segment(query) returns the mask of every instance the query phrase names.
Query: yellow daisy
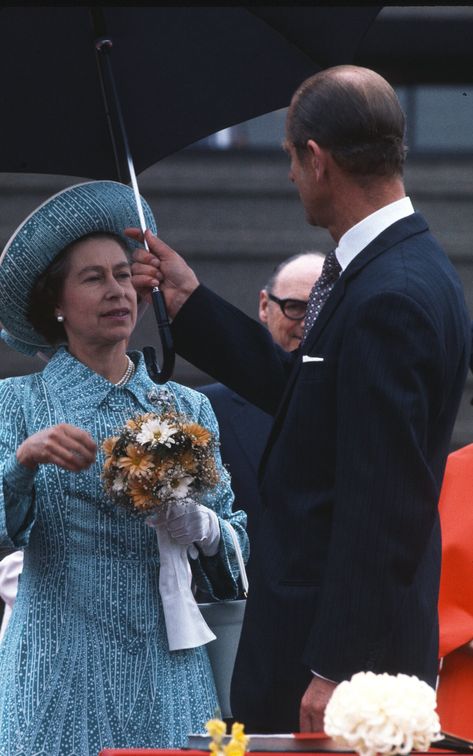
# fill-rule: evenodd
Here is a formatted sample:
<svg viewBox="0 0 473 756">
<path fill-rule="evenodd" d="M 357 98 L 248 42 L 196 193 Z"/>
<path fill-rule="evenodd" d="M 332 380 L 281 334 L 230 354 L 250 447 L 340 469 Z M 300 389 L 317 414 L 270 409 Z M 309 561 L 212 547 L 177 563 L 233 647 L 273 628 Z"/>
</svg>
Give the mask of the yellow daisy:
<svg viewBox="0 0 473 756">
<path fill-rule="evenodd" d="M 131 498 L 136 509 L 144 511 L 152 508 L 161 503 L 153 497 L 150 490 L 142 485 L 142 483 L 138 478 L 129 482 L 128 487 L 128 491 Z"/>
<path fill-rule="evenodd" d="M 139 422 L 140 418 L 136 417 L 137 418 L 131 418 L 126 421 L 125 426 L 128 429 L 134 433 L 139 431 L 141 426 L 141 423 Z"/>
<path fill-rule="evenodd" d="M 109 437 L 104 440 L 102 444 L 102 448 L 105 453 L 108 457 L 112 454 L 116 443 L 119 439 L 118 435 L 117 436 Z"/>
<path fill-rule="evenodd" d="M 210 441 L 212 436 L 210 431 L 202 426 L 196 423 L 191 423 L 184 425 L 183 429 L 186 434 L 190 436 L 193 443 L 197 446 L 206 446 Z"/>
<path fill-rule="evenodd" d="M 151 472 L 153 468 L 153 456 L 140 447 L 130 443 L 126 448 L 126 456 L 119 457 L 116 463 L 118 467 L 131 477 L 144 476 L 148 476 Z"/>
</svg>

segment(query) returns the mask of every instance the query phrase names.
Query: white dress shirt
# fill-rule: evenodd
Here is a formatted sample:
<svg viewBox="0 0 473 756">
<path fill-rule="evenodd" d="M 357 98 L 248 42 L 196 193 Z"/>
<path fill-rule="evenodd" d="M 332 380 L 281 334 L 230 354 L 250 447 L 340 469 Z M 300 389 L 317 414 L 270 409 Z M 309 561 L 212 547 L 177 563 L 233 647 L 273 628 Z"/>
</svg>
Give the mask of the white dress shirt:
<svg viewBox="0 0 473 756">
<path fill-rule="evenodd" d="M 410 199 L 406 196 L 383 207 L 365 218 L 349 229 L 340 239 L 335 251 L 336 256 L 343 272 L 354 258 L 372 241 L 382 232 L 397 221 L 414 214 L 414 209 Z"/>
</svg>

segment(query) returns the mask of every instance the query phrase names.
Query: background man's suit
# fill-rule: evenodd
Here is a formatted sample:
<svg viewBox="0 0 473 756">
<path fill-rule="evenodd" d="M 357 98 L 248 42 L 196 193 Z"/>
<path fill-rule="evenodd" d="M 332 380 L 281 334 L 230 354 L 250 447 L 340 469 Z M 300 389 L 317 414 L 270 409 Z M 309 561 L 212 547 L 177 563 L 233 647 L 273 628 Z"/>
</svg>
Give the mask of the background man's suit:
<svg viewBox="0 0 473 756">
<path fill-rule="evenodd" d="M 215 383 L 199 387 L 200 391 L 208 397 L 218 420 L 220 429 L 220 449 L 223 462 L 230 472 L 232 486 L 235 496 L 234 509 L 243 509 L 248 515 L 247 530 L 250 542 L 250 558 L 247 567 L 248 574 L 251 578 L 251 546 L 255 536 L 257 523 L 261 512 L 261 505 L 257 479 L 260 460 L 268 438 L 272 423 L 272 416 L 250 403 L 222 384 Z"/>
<path fill-rule="evenodd" d="M 440 559 L 440 541 L 437 502 L 451 435 L 469 360 L 470 324 L 459 279 L 420 215 L 416 214 L 392 224 L 354 258 L 339 279 L 301 349 L 289 355 L 274 346 L 267 330 L 200 285 L 173 320 L 176 349 L 187 359 L 276 417 L 261 465 L 260 484 L 264 510 L 255 546 L 252 582 L 233 683 L 232 710 L 249 731 L 289 731 L 298 729 L 299 702 L 311 679 L 311 669 L 337 682 L 361 670 L 415 674 L 434 685 L 438 644 L 437 601 Z"/>
</svg>

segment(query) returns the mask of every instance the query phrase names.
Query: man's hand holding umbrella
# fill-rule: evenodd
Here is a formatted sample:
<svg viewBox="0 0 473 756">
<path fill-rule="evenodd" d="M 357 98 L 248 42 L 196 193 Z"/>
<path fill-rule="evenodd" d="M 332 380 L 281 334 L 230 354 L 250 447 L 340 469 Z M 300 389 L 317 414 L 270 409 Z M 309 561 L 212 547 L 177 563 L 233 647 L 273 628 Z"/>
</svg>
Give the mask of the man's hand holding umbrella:
<svg viewBox="0 0 473 756">
<path fill-rule="evenodd" d="M 143 248 L 135 250 L 134 261 L 132 265 L 133 283 L 139 295 L 150 302 L 152 288 L 158 285 L 164 296 L 169 314 L 173 319 L 182 306 L 193 292 L 200 284 L 194 272 L 181 256 L 148 230 L 143 234 L 140 229 L 130 228 L 125 231 L 126 235 L 138 241 L 146 241 L 149 251 Z"/>
</svg>

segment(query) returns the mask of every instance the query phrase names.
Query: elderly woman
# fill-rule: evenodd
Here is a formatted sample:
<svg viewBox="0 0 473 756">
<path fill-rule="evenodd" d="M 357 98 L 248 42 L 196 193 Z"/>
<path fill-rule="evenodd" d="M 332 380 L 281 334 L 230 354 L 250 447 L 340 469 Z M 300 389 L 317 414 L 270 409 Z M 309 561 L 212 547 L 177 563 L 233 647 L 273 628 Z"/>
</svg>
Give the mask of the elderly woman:
<svg viewBox="0 0 473 756">
<path fill-rule="evenodd" d="M 104 460 L 101 444 L 134 415 L 173 409 L 217 434 L 217 424 L 207 398 L 172 382 L 158 388 L 148 376 L 141 353 L 125 351 L 137 318 L 137 297 L 132 284 L 128 257 L 132 242 L 122 235 L 124 228 L 138 224 L 133 194 L 129 187 L 113 182 L 87 182 L 64 190 L 43 204 L 17 229 L 0 258 L 0 314 L 5 342 L 26 353 L 44 353 L 51 357 L 41 373 L 0 381 L 0 556 L 18 549 L 24 550 L 24 566 L 15 607 L 0 648 L 0 754 L 96 756 L 103 747 L 183 747 L 189 733 L 201 731 L 218 706 L 205 644 L 213 637 L 195 607 L 176 607 L 176 596 L 166 596 L 159 576 L 164 557 L 154 528 L 107 498 L 100 479 Z M 227 474 L 217 454 L 218 485 L 189 508 L 161 522 L 169 542 L 189 548 L 189 564 L 197 584 L 216 599 L 237 597 L 239 576 L 233 536 L 235 532 L 246 557 L 245 513 L 231 511 L 232 495 Z M 146 223 L 155 227 L 151 212 L 145 202 Z"/>
</svg>

